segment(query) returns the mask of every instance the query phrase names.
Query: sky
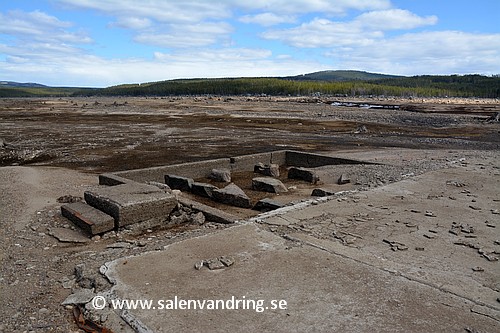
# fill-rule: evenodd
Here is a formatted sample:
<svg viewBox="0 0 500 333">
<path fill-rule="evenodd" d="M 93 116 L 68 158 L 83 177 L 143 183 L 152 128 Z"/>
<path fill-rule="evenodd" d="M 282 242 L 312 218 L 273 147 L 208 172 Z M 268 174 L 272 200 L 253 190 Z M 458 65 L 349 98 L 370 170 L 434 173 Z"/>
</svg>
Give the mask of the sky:
<svg viewBox="0 0 500 333">
<path fill-rule="evenodd" d="M 500 0 L 178 0 L 0 0 L 0 81 L 33 82 L 55 86 L 103 87 L 126 83 L 139 83 L 184 78 L 278 76 L 296 75 L 325 70 L 356 70 L 397 75 L 452 74 L 500 74 Z"/>
</svg>

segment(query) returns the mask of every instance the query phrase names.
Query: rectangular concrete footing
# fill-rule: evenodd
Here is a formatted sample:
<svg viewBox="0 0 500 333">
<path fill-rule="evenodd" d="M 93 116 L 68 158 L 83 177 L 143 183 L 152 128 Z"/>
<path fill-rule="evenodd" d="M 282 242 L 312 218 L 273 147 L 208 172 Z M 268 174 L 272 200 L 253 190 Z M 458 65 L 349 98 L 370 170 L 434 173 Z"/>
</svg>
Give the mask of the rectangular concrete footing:
<svg viewBox="0 0 500 333">
<path fill-rule="evenodd" d="M 84 192 L 85 201 L 90 205 L 112 216 L 115 220 L 115 227 L 121 227 L 155 218 L 163 218 L 167 219 L 172 210 L 177 206 L 177 199 L 172 194 L 164 192 L 155 186 L 136 183 L 128 183 L 120 185 L 88 191 Z"/>
<path fill-rule="evenodd" d="M 113 229 L 115 225 L 113 217 L 82 202 L 76 202 L 61 206 L 61 214 L 77 225 L 86 232 L 91 235 L 95 235 L 109 231 Z"/>
</svg>

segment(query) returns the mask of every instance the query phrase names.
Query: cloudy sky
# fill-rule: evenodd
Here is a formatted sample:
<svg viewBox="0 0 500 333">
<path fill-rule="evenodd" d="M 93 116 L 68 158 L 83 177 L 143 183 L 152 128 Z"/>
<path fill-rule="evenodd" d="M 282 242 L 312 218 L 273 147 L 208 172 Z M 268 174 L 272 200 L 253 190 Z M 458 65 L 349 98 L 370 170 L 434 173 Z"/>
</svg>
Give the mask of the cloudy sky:
<svg viewBox="0 0 500 333">
<path fill-rule="evenodd" d="M 124 83 L 137 83 L 179 78 L 208 77 L 278 76 L 300 74 L 329 69 L 350 69 L 401 75 L 479 73 L 488 75 L 500 73 L 500 0 L 225 0 L 0 0 L 0 80 L 41 83 L 56 86 L 88 86 L 101 87 Z"/>
</svg>

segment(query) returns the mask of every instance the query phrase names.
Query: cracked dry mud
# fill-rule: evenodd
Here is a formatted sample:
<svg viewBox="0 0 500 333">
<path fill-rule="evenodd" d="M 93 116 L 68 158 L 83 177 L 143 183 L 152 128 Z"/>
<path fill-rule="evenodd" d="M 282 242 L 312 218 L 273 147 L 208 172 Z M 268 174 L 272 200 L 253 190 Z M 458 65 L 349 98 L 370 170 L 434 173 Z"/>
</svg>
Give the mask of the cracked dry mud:
<svg viewBox="0 0 500 333">
<path fill-rule="evenodd" d="M 71 310 L 60 303 L 74 290 L 79 289 L 75 266 L 85 263 L 85 271 L 98 280 L 95 287 L 104 290 L 112 286 L 97 273 L 100 265 L 117 259 L 158 250 L 172 256 L 170 245 L 187 248 L 200 236 L 219 238 L 239 231 L 230 226 L 211 223 L 156 230 L 137 236 L 121 232 L 84 243 L 63 243 L 49 235 L 51 228 L 75 229 L 73 225 L 61 216 L 57 199 L 63 195 L 82 196 L 83 191 L 97 184 L 97 173 L 253 153 L 286 148 L 319 152 L 327 155 L 384 163 L 380 166 L 340 166 L 334 171 L 319 167 L 322 177 L 350 176 L 351 184 L 344 186 L 357 191 L 335 196 L 326 202 L 314 202 L 287 214 L 262 216 L 251 223 L 274 247 L 247 258 L 230 246 L 219 248 L 220 242 L 204 251 L 236 258 L 232 266 L 222 271 L 230 278 L 229 291 L 208 279 L 195 297 L 204 298 L 216 291 L 222 294 L 251 287 L 237 281 L 267 281 L 267 287 L 261 286 L 263 295 L 278 294 L 292 304 L 300 304 L 302 308 L 292 306 L 287 313 L 232 315 L 198 318 L 196 313 L 172 315 L 172 326 L 162 323 L 157 313 L 140 317 L 157 331 L 208 331 L 230 328 L 234 331 L 265 330 L 288 332 L 314 327 L 319 331 L 369 332 L 374 331 L 455 331 L 494 332 L 500 330 L 500 272 L 498 259 L 500 248 L 500 126 L 483 120 L 499 109 L 499 101 L 396 101 L 402 105 L 412 103 L 412 110 L 370 110 L 340 107 L 294 98 L 200 98 L 130 99 L 9 99 L 0 101 L 0 136 L 6 144 L 0 151 L 3 165 L 0 169 L 1 242 L 0 247 L 0 332 L 78 332 Z M 212 256 L 207 254 L 187 260 L 179 256 L 180 264 L 173 267 L 169 277 L 174 280 L 187 274 L 200 283 L 197 273 L 210 274 L 210 270 L 195 271 L 194 263 Z M 128 325 L 113 318 L 95 318 L 117 332 L 130 332 Z M 170 288 L 189 291 L 189 283 L 171 284 L 161 286 L 166 293 Z M 122 277 L 131 288 L 143 278 L 134 274 Z M 129 260 L 130 270 L 135 272 L 134 260 Z M 184 259 L 191 270 L 183 271 Z M 232 321 L 237 319 L 243 324 L 235 327 Z"/>
</svg>

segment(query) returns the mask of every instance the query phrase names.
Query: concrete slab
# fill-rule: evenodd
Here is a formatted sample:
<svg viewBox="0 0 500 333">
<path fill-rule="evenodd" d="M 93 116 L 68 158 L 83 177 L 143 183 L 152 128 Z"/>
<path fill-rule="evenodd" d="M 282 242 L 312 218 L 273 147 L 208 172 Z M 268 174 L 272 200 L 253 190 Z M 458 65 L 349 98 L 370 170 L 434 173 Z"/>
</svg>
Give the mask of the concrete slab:
<svg viewBox="0 0 500 333">
<path fill-rule="evenodd" d="M 116 227 L 120 227 L 152 219 L 157 219 L 166 218 L 175 207 L 178 202 L 174 195 L 165 192 L 155 186 L 136 183 L 128 183 L 109 187 L 100 188 L 90 191 L 84 192 L 85 201 L 90 205 L 106 213 L 114 218 Z"/>
<path fill-rule="evenodd" d="M 61 206 L 61 214 L 77 225 L 86 232 L 92 235 L 103 233 L 112 230 L 115 226 L 113 217 L 83 202 L 77 202 Z"/>
<path fill-rule="evenodd" d="M 499 322 L 493 318 L 477 313 L 488 313 L 490 309 L 482 307 L 468 300 L 382 269 L 373 266 L 368 263 L 307 244 L 292 242 L 250 224 L 231 228 L 206 236 L 187 240 L 170 245 L 163 251 L 152 252 L 133 257 L 126 257 L 107 263 L 107 276 L 116 283 L 113 291 L 121 299 L 151 299 L 154 305 L 175 303 L 175 299 L 194 300 L 262 300 L 262 308 L 231 310 L 170 309 L 130 310 L 131 314 L 153 332 L 343 332 L 410 332 L 463 331 L 470 326 L 478 331 L 497 331 L 500 327 Z M 230 255 L 236 262 L 230 267 L 218 270 L 196 270 L 194 264 L 202 259 Z M 286 302 L 286 309 L 271 309 L 273 300 Z"/>
<path fill-rule="evenodd" d="M 494 310 L 500 320 L 499 250 L 500 224 L 493 212 L 499 204 L 500 179 L 496 168 L 480 167 L 464 167 L 438 170 L 369 191 L 350 194 L 345 197 L 267 218 L 259 219 L 263 223 L 276 225 L 299 226 L 302 231 L 292 235 L 295 239 L 380 268 L 458 296 Z M 389 242 L 403 244 L 404 251 L 395 251 Z M 478 211 L 470 206 L 482 208 Z"/>
</svg>

